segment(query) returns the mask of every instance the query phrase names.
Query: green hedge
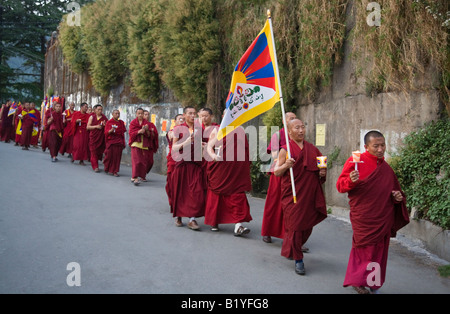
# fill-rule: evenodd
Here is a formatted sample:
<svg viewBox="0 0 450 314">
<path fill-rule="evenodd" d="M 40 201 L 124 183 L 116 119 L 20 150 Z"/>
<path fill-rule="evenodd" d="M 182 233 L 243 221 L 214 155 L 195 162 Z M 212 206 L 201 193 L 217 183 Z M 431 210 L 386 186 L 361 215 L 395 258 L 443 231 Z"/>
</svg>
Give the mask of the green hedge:
<svg viewBox="0 0 450 314">
<path fill-rule="evenodd" d="M 414 207 L 419 212 L 419 218 L 426 219 L 446 229 L 450 229 L 450 122 L 448 117 L 441 120 L 427 124 L 424 128 L 410 134 L 404 139 L 404 146 L 389 162 L 399 178 L 400 183 L 406 195 L 408 209 L 410 210 Z"/>
</svg>

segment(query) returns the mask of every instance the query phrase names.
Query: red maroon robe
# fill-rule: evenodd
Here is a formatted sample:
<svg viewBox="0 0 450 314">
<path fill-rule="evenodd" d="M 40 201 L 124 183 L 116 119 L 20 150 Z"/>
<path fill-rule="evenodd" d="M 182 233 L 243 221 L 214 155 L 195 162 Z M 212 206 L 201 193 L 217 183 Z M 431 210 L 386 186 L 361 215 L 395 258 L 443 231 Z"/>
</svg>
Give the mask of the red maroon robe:
<svg viewBox="0 0 450 314">
<path fill-rule="evenodd" d="M 151 170 L 153 166 L 154 162 L 154 155 L 158 149 L 159 147 L 159 143 L 158 132 L 156 126 L 151 122 L 149 122 L 149 130 L 153 130 L 151 131 L 150 140 L 150 146 L 147 148 L 149 149 L 148 158 L 149 158 L 147 166 L 147 172 L 148 174 Z"/>
<path fill-rule="evenodd" d="M 93 129 L 89 130 L 89 142 L 90 160 L 93 171 L 98 168 L 98 161 L 103 159 L 103 155 L 105 148 L 105 141 L 104 126 L 100 129 Z M 92 114 L 92 121 L 91 126 L 97 126 L 102 124 L 106 124 L 108 120 L 106 116 L 102 114 L 102 115 L 99 119 L 96 114 Z"/>
<path fill-rule="evenodd" d="M 169 152 L 166 158 L 167 160 L 167 168 L 166 185 L 165 187 L 167 195 L 171 213 L 173 212 L 172 207 L 172 202 L 171 189 L 170 191 L 171 185 L 171 180 L 173 169 L 176 163 L 173 159 L 171 154 L 172 150 L 173 140 L 169 140 L 168 134 L 166 134 L 166 136 L 168 143 L 169 148 Z"/>
<path fill-rule="evenodd" d="M 14 133 L 13 120 L 14 116 L 12 114 L 8 116 L 9 110 L 10 110 L 10 106 L 3 105 L 3 110 L 2 115 L 0 118 L 2 120 L 1 127 L 0 136 L 0 140 L 9 143 Z"/>
<path fill-rule="evenodd" d="M 336 184 L 337 190 L 342 193 L 348 192 L 350 208 L 350 216 L 353 232 L 352 247 L 346 274 L 343 286 L 365 286 L 374 289 L 380 288 L 385 280 L 390 237 L 395 237 L 398 230 L 410 222 L 406 206 L 406 198 L 403 193 L 403 202 L 396 203 L 391 194 L 393 190 L 402 191 L 392 168 L 383 160 L 366 152 L 361 154 L 361 163 L 358 167 L 360 177 L 359 181 L 353 183 L 348 175 L 355 169 L 352 157 L 348 159 Z M 379 276 L 380 286 L 367 280 L 374 268 L 368 267 L 369 263 L 378 263 L 380 272 Z"/>
<path fill-rule="evenodd" d="M 272 236 L 283 239 L 284 235 L 283 212 L 281 206 L 281 178 L 274 175 L 272 170 L 277 162 L 277 158 L 272 164 L 267 194 L 264 209 L 261 233 L 262 236 Z M 281 147 L 286 145 L 284 127 L 278 132 L 273 134 L 271 141 L 267 149 L 268 154 L 272 154 L 272 148 L 278 151 Z M 276 149 L 276 144 L 278 141 L 278 146 Z"/>
<path fill-rule="evenodd" d="M 121 120 L 116 120 L 113 118 L 106 123 L 105 130 L 105 155 L 103 163 L 104 165 L 104 171 L 108 173 L 117 174 L 120 169 L 120 165 L 122 156 L 122 152 L 125 147 L 125 139 L 124 135 L 126 131 L 125 123 Z M 115 130 L 112 134 L 108 132 L 114 127 L 112 126 L 116 126 Z"/>
<path fill-rule="evenodd" d="M 33 127 L 38 129 L 37 134 L 33 135 L 32 135 L 30 144 L 37 147 L 40 133 L 40 129 L 41 123 L 40 124 L 41 118 L 41 114 L 39 110 L 35 109 L 34 109 L 36 113 L 34 114 L 37 116 L 38 120 L 35 122 Z"/>
<path fill-rule="evenodd" d="M 88 145 L 89 141 L 89 135 L 87 131 L 87 125 L 90 114 L 84 113 L 84 114 L 79 111 L 75 111 L 73 115 L 71 123 L 72 127 L 69 134 L 73 135 L 73 146 L 72 159 L 82 161 L 90 159 L 88 153 L 89 147 Z M 81 122 L 75 122 L 79 119 L 81 119 Z"/>
<path fill-rule="evenodd" d="M 18 116 L 22 111 L 23 109 L 22 105 L 19 105 L 15 112 L 14 116 L 15 140 L 16 145 L 20 144 L 21 134 L 18 133 L 17 130 L 19 120 L 20 120 Z"/>
<path fill-rule="evenodd" d="M 295 160 L 293 170 L 297 202 L 293 203 L 293 198 L 290 174 L 287 170 L 281 178 L 281 201 L 283 212 L 285 233 L 281 251 L 282 256 L 299 260 L 303 259 L 302 246 L 308 239 L 312 232 L 313 227 L 327 217 L 325 197 L 322 188 L 325 178 L 320 178 L 316 158 L 318 156 L 322 156 L 321 152 L 313 145 L 307 141 L 303 141 L 303 150 L 292 140 L 290 140 L 291 157 Z M 282 148 L 286 150 L 286 145 Z"/>
<path fill-rule="evenodd" d="M 54 110 L 51 114 L 53 121 L 49 124 L 48 145 L 51 157 L 57 157 L 62 141 L 63 133 L 64 129 L 63 122 L 63 117 L 61 112 L 58 113 Z"/>
<path fill-rule="evenodd" d="M 207 181 L 208 185 L 206 206 L 205 211 L 205 224 L 213 226 L 220 224 L 247 222 L 252 221 L 249 204 L 245 193 L 251 190 L 249 150 L 248 143 L 244 129 L 239 127 L 232 132 L 226 135 L 215 147 L 221 146 L 220 153 L 222 160 L 209 162 L 207 166 Z M 244 160 L 238 159 L 238 153 L 245 153 Z M 234 154 L 227 154 L 227 150 L 232 149 Z"/>
<path fill-rule="evenodd" d="M 22 115 L 21 133 L 20 142 L 21 146 L 28 148 L 31 144 L 31 140 L 33 131 L 34 124 L 38 121 L 37 118 L 35 109 L 31 109 L 27 111 L 23 110 L 20 112 Z"/>
<path fill-rule="evenodd" d="M 219 125 L 215 123 L 212 123 L 211 126 L 210 126 L 205 129 L 205 127 L 203 123 L 201 124 L 202 128 L 202 142 L 204 143 L 208 143 L 209 141 L 209 137 L 211 133 L 214 129 L 219 127 Z M 204 176 L 205 186 L 207 186 L 207 170 L 208 162 L 205 158 L 206 153 L 207 154 L 206 149 L 206 147 L 203 151 L 203 156 L 202 165 Z"/>
<path fill-rule="evenodd" d="M 53 110 L 53 108 L 49 108 L 49 109 L 44 111 L 44 114 L 42 122 L 41 142 L 41 147 L 44 152 L 45 152 L 47 147 L 48 147 L 49 127 L 47 124 L 47 121 L 49 117 L 50 117 Z"/>
<path fill-rule="evenodd" d="M 144 134 L 138 134 L 144 125 L 148 125 L 150 131 L 151 125 L 147 120 L 143 119 L 141 124 L 136 117 L 135 119 L 131 121 L 129 128 L 129 143 L 128 143 L 131 148 L 132 177 L 133 178 L 139 178 L 146 179 L 146 176 L 150 159 L 149 155 L 153 153 L 148 149 L 152 144 L 151 141 L 152 141 L 151 134 L 147 135 L 146 131 Z M 147 149 L 143 149 L 136 147 L 131 147 L 134 142 L 142 143 L 142 146 Z"/>
<path fill-rule="evenodd" d="M 200 152 L 200 161 L 197 157 L 195 150 L 202 146 L 197 142 L 202 140 L 200 136 L 194 136 L 194 140 L 191 144 L 190 156 L 186 156 L 186 158 L 179 158 L 180 154 L 185 155 L 182 148 L 179 152 L 172 150 L 172 157 L 176 162 L 172 172 L 170 189 L 172 198 L 172 209 L 173 217 L 202 217 L 205 213 L 206 189 L 202 165 L 202 157 Z M 182 137 L 189 136 L 188 125 L 184 123 L 174 128 L 174 135 L 179 138 L 178 144 L 184 141 Z M 201 132 L 201 129 L 196 128 Z"/>
<path fill-rule="evenodd" d="M 69 134 L 72 132 L 68 131 L 72 128 L 71 121 L 73 114 L 74 113 L 69 110 L 71 109 L 68 109 L 64 111 L 65 115 L 64 130 L 63 138 L 61 146 L 59 153 L 63 155 L 66 153 L 71 154 L 72 154 L 73 146 L 73 134 Z"/>
</svg>

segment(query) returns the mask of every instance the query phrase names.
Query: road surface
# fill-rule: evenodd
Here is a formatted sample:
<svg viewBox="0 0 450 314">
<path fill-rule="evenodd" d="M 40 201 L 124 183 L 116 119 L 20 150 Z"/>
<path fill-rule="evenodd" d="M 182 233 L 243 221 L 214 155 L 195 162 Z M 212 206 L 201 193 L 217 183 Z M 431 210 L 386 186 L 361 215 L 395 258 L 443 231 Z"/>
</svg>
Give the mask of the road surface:
<svg viewBox="0 0 450 314">
<path fill-rule="evenodd" d="M 104 172 L 94 173 L 88 162 L 86 166 L 74 164 L 65 156 L 59 156 L 59 162 L 52 163 L 48 152 L 44 153 L 40 148 L 24 151 L 14 145 L 0 142 L 0 293 L 42 294 L 89 294 L 93 293 L 124 294 L 134 293 L 157 294 L 340 294 L 355 294 L 352 288 L 342 287 L 351 245 L 352 231 L 349 223 L 331 215 L 315 228 L 307 244 L 311 251 L 304 256 L 306 276 L 295 275 L 294 262 L 280 256 L 281 240 L 276 238 L 272 244 L 263 243 L 260 236 L 264 199 L 248 196 L 253 220 L 246 225 L 252 230 L 246 237 L 233 237 L 233 225 L 220 225 L 221 231 L 214 233 L 198 218 L 201 231 L 192 231 L 185 226 L 177 228 L 170 213 L 165 192 L 165 176 L 152 173 L 148 176 L 149 181 L 137 187 L 130 183 L 131 168 L 122 164 L 119 178 L 107 176 Z M 441 264 L 426 254 L 418 254 L 396 240 L 391 240 L 386 281 L 380 292 L 384 294 L 450 293 L 450 279 L 440 277 L 436 268 Z"/>
</svg>

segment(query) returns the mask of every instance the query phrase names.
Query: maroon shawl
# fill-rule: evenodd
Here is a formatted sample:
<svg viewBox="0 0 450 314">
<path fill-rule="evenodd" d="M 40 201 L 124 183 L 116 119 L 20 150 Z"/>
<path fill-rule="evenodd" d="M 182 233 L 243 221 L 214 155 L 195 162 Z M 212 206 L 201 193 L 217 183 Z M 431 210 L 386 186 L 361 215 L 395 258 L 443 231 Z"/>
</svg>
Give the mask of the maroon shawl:
<svg viewBox="0 0 450 314">
<path fill-rule="evenodd" d="M 124 149 L 125 145 L 125 140 L 124 135 L 126 131 L 125 123 L 121 120 L 116 120 L 112 117 L 106 124 L 104 132 L 105 132 L 106 142 L 106 147 L 107 149 L 110 145 L 114 145 L 118 144 L 123 146 Z M 113 125 L 117 126 L 114 132 L 110 133 L 109 132 L 113 127 Z"/>
<path fill-rule="evenodd" d="M 64 129 L 63 121 L 63 117 L 61 112 L 57 113 L 56 111 L 52 111 L 51 113 L 51 117 L 53 118 L 52 124 L 51 122 L 49 129 L 50 131 L 54 130 L 59 133 L 62 133 Z M 62 137 L 62 134 L 61 135 Z"/>
<path fill-rule="evenodd" d="M 154 124 L 144 119 L 142 120 L 142 124 L 139 124 L 139 120 L 136 118 L 131 121 L 129 128 L 129 145 L 130 147 L 134 141 L 139 143 L 143 140 L 143 147 L 147 147 L 149 150 L 156 151 L 159 145 L 158 142 L 158 135 L 157 130 Z M 144 125 L 149 125 L 149 130 L 153 130 L 153 134 L 152 131 L 149 136 L 146 133 L 142 134 L 138 134 Z"/>
<path fill-rule="evenodd" d="M 325 197 L 322 188 L 322 183 L 325 182 L 325 178 L 320 178 L 316 158 L 318 156 L 322 156 L 321 152 L 313 145 L 307 141 L 303 141 L 303 150 L 292 140 L 290 140 L 290 148 L 292 157 L 295 161 L 293 168 L 294 179 L 297 199 L 297 203 L 293 203 L 293 198 L 290 174 L 288 170 L 281 178 L 281 202 L 285 219 L 285 227 L 286 231 L 303 230 L 307 230 L 320 222 L 327 217 Z M 282 147 L 286 150 L 286 146 Z"/>
<path fill-rule="evenodd" d="M 251 184 L 250 171 L 249 148 L 247 138 L 244 129 L 239 127 L 232 132 L 226 135 L 215 147 L 219 147 L 221 143 L 220 156 L 224 160 L 208 162 L 207 168 L 208 182 L 208 188 L 217 194 L 228 195 L 250 191 L 252 187 Z M 227 154 L 227 150 L 233 149 L 233 152 Z M 246 154 L 243 156 L 237 156 L 239 155 Z M 232 137 L 235 139 L 232 141 Z"/>
<path fill-rule="evenodd" d="M 410 222 L 406 206 L 406 199 L 403 193 L 403 201 L 399 203 L 395 203 L 391 195 L 392 190 L 402 191 L 398 181 L 391 167 L 383 160 L 368 177 L 362 180 L 348 193 L 350 208 L 350 215 L 353 231 L 353 247 L 363 247 L 377 244 L 382 241 L 386 234 L 390 234 L 391 237 L 395 237 L 397 231 Z"/>
<path fill-rule="evenodd" d="M 105 138 L 104 129 L 103 127 L 100 129 L 93 129 L 89 130 L 89 143 L 91 152 L 97 151 L 98 152 L 102 154 L 105 148 Z M 102 115 L 99 119 L 96 114 L 92 114 L 92 119 L 91 126 L 95 126 L 99 125 L 108 121 L 106 116 L 102 114 Z"/>
</svg>

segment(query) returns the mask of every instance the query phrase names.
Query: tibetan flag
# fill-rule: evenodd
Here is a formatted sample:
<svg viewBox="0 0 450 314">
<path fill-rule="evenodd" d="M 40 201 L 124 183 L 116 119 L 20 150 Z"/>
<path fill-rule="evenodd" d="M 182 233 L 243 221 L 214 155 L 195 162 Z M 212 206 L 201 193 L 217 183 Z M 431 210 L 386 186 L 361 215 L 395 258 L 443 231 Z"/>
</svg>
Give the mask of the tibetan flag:
<svg viewBox="0 0 450 314">
<path fill-rule="evenodd" d="M 31 119 L 33 122 L 33 124 L 36 124 L 38 120 L 38 118 L 36 115 L 36 111 L 33 109 L 28 112 L 24 110 L 21 112 L 22 116 L 28 115 Z M 19 119 L 18 124 L 16 130 L 16 134 L 22 135 L 22 121 L 23 120 Z M 38 129 L 37 129 L 33 127 L 32 136 L 36 136 L 38 133 Z"/>
<path fill-rule="evenodd" d="M 8 112 L 8 116 L 13 115 L 16 111 L 18 107 L 18 105 L 14 102 L 13 102 Z"/>
<path fill-rule="evenodd" d="M 226 110 L 216 138 L 220 141 L 224 136 L 235 128 L 265 112 L 272 108 L 276 103 L 280 101 L 280 95 L 276 72 L 277 70 L 274 45 L 272 38 L 271 26 L 269 20 L 267 20 L 264 27 L 242 57 L 236 66 L 233 74 L 231 84 L 226 103 Z M 227 127 L 230 127 L 227 132 Z"/>
</svg>

